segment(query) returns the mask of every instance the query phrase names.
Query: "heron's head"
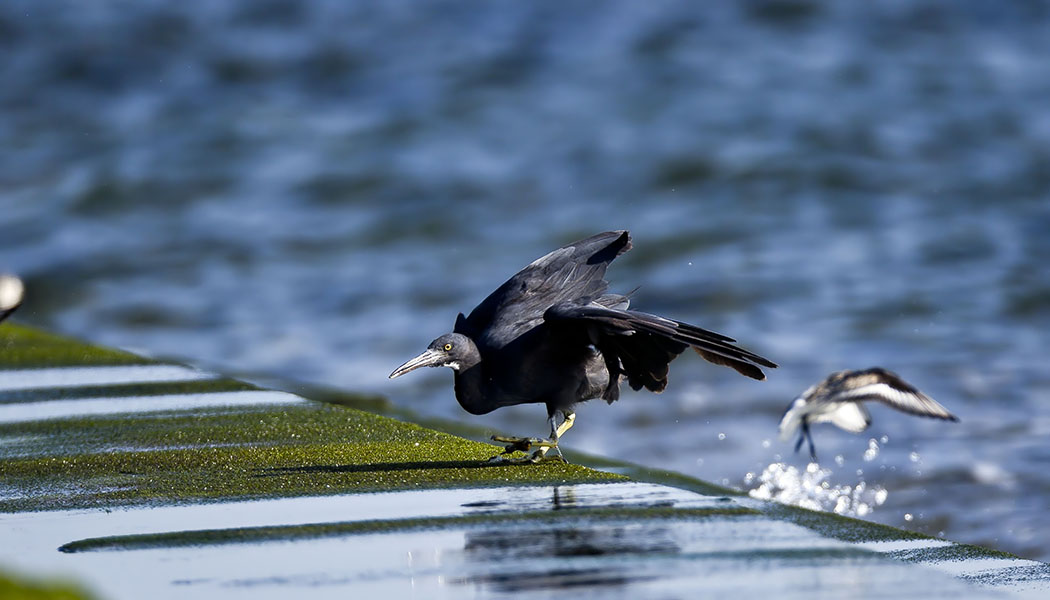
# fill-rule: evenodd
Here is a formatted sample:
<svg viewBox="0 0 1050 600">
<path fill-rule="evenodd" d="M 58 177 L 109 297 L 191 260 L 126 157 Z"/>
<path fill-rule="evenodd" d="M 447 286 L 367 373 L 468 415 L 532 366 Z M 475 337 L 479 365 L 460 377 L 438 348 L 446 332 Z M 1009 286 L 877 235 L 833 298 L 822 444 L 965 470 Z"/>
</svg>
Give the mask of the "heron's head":
<svg viewBox="0 0 1050 600">
<path fill-rule="evenodd" d="M 395 378 L 421 367 L 448 367 L 456 371 L 474 366 L 480 359 L 476 346 L 470 338 L 464 335 L 456 333 L 450 333 L 441 336 L 431 342 L 427 349 L 422 353 L 406 362 L 391 373 L 389 378 Z"/>
</svg>

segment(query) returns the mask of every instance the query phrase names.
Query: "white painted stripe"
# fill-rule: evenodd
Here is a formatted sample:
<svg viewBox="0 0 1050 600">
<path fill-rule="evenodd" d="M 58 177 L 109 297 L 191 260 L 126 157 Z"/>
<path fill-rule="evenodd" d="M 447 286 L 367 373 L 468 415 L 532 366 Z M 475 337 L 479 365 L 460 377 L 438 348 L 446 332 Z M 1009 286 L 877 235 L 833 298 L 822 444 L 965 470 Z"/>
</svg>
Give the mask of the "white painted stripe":
<svg viewBox="0 0 1050 600">
<path fill-rule="evenodd" d="M 61 400 L 0 405 L 0 423 L 24 422 L 59 418 L 131 413 L 138 413 L 218 407 L 236 407 L 258 405 L 275 405 L 305 402 L 302 398 L 289 393 L 272 391 L 234 391 L 197 394 L 185 394 Z"/>
<path fill-rule="evenodd" d="M 946 540 L 930 539 L 912 539 L 909 540 L 871 541 L 858 543 L 857 545 L 865 549 L 877 552 L 884 553 L 917 550 L 921 550 L 951 546 L 955 543 Z"/>
<path fill-rule="evenodd" d="M 178 381 L 190 381 L 206 379 L 215 379 L 217 375 L 177 365 L 130 365 L 122 366 L 71 367 L 0 371 L 0 391 L 13 391 L 46 388 L 68 387 Z"/>
</svg>

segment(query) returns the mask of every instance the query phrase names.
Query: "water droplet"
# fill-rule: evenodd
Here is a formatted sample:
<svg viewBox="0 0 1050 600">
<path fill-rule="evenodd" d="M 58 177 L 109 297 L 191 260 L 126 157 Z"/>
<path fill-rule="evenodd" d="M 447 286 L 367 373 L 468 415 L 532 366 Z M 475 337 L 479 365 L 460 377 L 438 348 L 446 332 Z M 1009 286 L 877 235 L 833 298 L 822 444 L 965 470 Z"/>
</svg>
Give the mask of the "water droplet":
<svg viewBox="0 0 1050 600">
<path fill-rule="evenodd" d="M 888 435 L 883 435 L 882 437 L 881 435 L 880 441 L 883 445 L 884 444 L 888 443 L 889 439 Z"/>
<path fill-rule="evenodd" d="M 913 520 L 913 515 L 909 513 L 906 513 L 904 516 L 905 521 L 907 521 L 909 522 Z"/>
<path fill-rule="evenodd" d="M 869 462 L 873 460 L 878 457 L 879 451 L 879 444 L 877 440 L 873 438 L 869 439 L 868 448 L 864 453 L 863 456 L 864 461 Z"/>
<path fill-rule="evenodd" d="M 721 440 L 725 440 L 726 438 L 726 434 L 720 432 L 718 435 L 718 439 Z"/>
<path fill-rule="evenodd" d="M 834 459 L 835 463 L 839 466 L 843 466 L 844 462 L 844 457 L 841 455 L 836 455 Z"/>
<path fill-rule="evenodd" d="M 762 447 L 765 448 L 769 448 L 771 444 L 770 440 L 766 439 L 762 441 Z"/>
<path fill-rule="evenodd" d="M 697 458 L 696 461 L 697 466 L 702 466 L 704 463 L 704 459 L 702 458 Z"/>
<path fill-rule="evenodd" d="M 914 463 L 919 462 L 920 458 L 920 455 L 916 452 L 910 452 L 909 457 L 910 461 Z"/>
<path fill-rule="evenodd" d="M 883 488 L 879 488 L 876 492 L 874 497 L 876 506 L 881 505 L 886 501 L 888 495 L 888 491 Z"/>
</svg>

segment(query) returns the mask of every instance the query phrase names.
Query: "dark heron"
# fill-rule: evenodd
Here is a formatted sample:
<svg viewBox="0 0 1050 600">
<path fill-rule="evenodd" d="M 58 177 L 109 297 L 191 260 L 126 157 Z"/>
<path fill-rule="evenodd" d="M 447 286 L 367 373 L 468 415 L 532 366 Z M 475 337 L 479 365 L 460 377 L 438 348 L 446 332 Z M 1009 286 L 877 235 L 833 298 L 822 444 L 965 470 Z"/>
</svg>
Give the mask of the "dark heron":
<svg viewBox="0 0 1050 600">
<path fill-rule="evenodd" d="M 795 452 L 799 451 L 804 440 L 808 441 L 811 458 L 817 460 L 813 441 L 809 428 L 811 424 L 829 422 L 849 432 L 860 433 L 867 429 L 872 421 L 870 415 L 862 403 L 868 401 L 877 401 L 903 412 L 919 416 L 954 421 L 959 420 L 940 404 L 903 380 L 896 374 L 880 367 L 874 367 L 863 370 L 847 370 L 834 373 L 806 390 L 787 407 L 779 426 L 781 439 L 786 441 L 800 428 L 799 437 L 795 446 Z"/>
<path fill-rule="evenodd" d="M 24 295 L 24 287 L 22 281 L 17 277 L 0 273 L 0 321 L 4 320 L 20 306 Z"/>
<path fill-rule="evenodd" d="M 667 386 L 668 363 L 690 346 L 707 361 L 732 368 L 744 375 L 761 381 L 765 376 L 759 367 L 776 368 L 775 363 L 737 346 L 731 338 L 681 322 L 628 309 L 628 296 L 605 293 L 609 283 L 603 279 L 609 263 L 632 247 L 627 230 L 600 233 L 554 251 L 534 261 L 490 294 L 466 317 L 460 312 L 452 332 L 436 338 L 423 353 L 400 366 L 389 377 L 394 378 L 421 367 L 450 367 L 454 372 L 456 399 L 465 410 L 478 416 L 506 406 L 530 403 L 546 404 L 551 438 L 492 438 L 508 444 L 505 453 L 538 447 L 528 460 L 539 462 L 553 446 L 557 450 L 558 441 L 574 423 L 576 403 L 599 397 L 611 403 L 619 398 L 621 381 L 625 378 L 633 389 L 660 392 Z"/>
</svg>

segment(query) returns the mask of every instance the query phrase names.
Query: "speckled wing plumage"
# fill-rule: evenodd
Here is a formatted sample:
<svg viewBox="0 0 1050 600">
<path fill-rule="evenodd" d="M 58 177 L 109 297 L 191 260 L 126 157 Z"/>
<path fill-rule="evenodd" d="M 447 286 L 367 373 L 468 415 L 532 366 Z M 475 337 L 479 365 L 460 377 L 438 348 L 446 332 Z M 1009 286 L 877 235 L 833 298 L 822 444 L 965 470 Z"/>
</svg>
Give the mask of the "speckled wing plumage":
<svg viewBox="0 0 1050 600">
<path fill-rule="evenodd" d="M 813 398 L 825 402 L 850 402 L 877 401 L 903 412 L 915 415 L 954 421 L 959 420 L 945 408 L 931 398 L 903 380 L 896 374 L 884 369 L 877 367 L 860 371 L 845 371 L 833 374 L 814 391 Z"/>
</svg>

